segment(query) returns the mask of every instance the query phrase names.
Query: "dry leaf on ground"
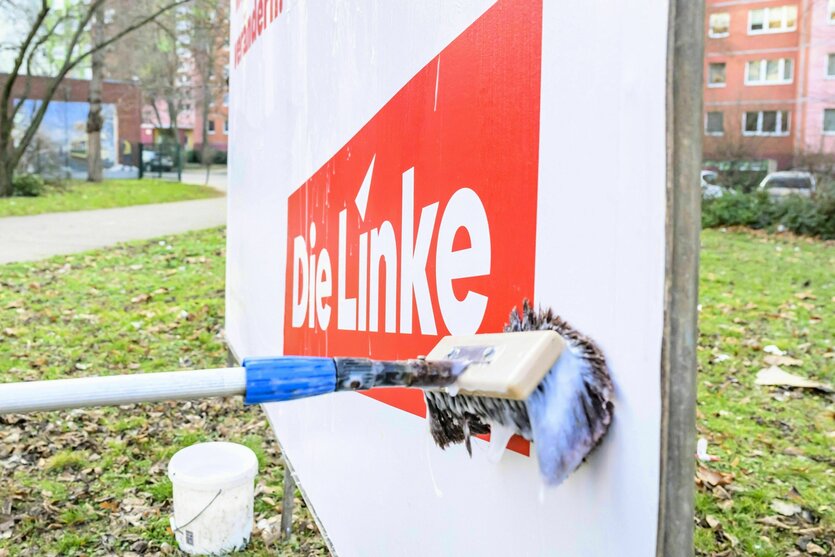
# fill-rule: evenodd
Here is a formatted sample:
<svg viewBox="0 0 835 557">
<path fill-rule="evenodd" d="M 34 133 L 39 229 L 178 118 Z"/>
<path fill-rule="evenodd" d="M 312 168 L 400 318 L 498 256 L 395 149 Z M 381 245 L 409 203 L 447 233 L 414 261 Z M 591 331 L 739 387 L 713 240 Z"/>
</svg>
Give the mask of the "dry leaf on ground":
<svg viewBox="0 0 835 557">
<path fill-rule="evenodd" d="M 805 388 L 817 390 L 828 393 L 835 392 L 831 386 L 820 382 L 804 378 L 787 372 L 776 366 L 762 369 L 757 373 L 755 384 L 766 386 L 778 386 L 798 388 Z"/>
</svg>

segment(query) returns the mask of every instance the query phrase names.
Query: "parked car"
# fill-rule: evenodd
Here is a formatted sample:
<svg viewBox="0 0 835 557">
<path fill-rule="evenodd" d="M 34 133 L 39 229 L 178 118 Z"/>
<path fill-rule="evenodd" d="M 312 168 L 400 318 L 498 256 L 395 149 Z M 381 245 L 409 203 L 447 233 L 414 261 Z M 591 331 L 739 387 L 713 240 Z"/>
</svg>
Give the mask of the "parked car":
<svg viewBox="0 0 835 557">
<path fill-rule="evenodd" d="M 721 197 L 724 195 L 724 188 L 717 183 L 718 179 L 718 175 L 715 171 L 705 170 L 701 170 L 701 183 L 702 197 L 706 199 L 711 199 Z"/>
<path fill-rule="evenodd" d="M 811 197 L 814 193 L 816 189 L 816 182 L 814 177 L 811 173 L 802 171 L 778 171 L 767 175 L 759 185 L 759 189 L 765 191 L 773 198 L 780 198 L 792 195 L 798 195 L 806 197 Z"/>
<path fill-rule="evenodd" d="M 152 151 L 143 151 L 142 154 L 143 163 L 145 170 L 154 172 L 157 171 L 168 172 L 174 170 L 174 159 L 169 155 L 165 155 Z"/>
</svg>

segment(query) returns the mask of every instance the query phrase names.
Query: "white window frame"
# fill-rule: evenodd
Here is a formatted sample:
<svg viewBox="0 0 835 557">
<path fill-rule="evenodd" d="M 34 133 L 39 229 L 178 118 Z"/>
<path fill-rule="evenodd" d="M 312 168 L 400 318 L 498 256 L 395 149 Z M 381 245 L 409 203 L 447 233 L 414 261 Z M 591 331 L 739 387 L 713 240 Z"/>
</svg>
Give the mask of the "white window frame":
<svg viewBox="0 0 835 557">
<path fill-rule="evenodd" d="M 768 86 L 789 84 L 793 83 L 795 65 L 793 58 L 781 58 L 777 59 L 779 64 L 778 75 L 785 76 L 785 66 L 786 60 L 791 61 L 791 76 L 787 81 L 784 77 L 777 81 L 770 81 L 763 79 L 755 81 L 749 80 L 748 71 L 748 64 L 751 62 L 760 62 L 760 68 L 759 73 L 760 77 L 766 75 L 767 71 L 767 63 L 776 59 L 770 59 L 749 60 L 745 62 L 744 83 L 747 86 Z"/>
<path fill-rule="evenodd" d="M 710 136 L 724 136 L 724 113 L 721 111 L 706 111 L 705 116 L 704 131 L 705 135 Z M 723 125 L 722 126 L 722 131 L 718 132 L 714 131 L 708 131 L 709 113 L 717 113 L 722 114 Z"/>
<path fill-rule="evenodd" d="M 831 58 L 835 58 L 835 53 L 828 53 L 826 58 L 825 65 L 825 79 L 831 80 L 835 80 L 835 73 L 831 74 L 829 72 L 829 62 Z"/>
<path fill-rule="evenodd" d="M 211 134 L 212 133 L 216 133 L 216 127 L 214 119 L 209 119 L 208 121 L 207 128 L 207 132 Z"/>
<path fill-rule="evenodd" d="M 223 133 L 224 135 L 228 135 L 229 131 L 229 121 L 227 117 L 225 120 L 224 118 Z"/>
<path fill-rule="evenodd" d="M 776 112 L 776 128 L 782 130 L 782 115 L 785 111 L 788 116 L 788 124 L 791 125 L 791 111 L 778 109 L 774 110 L 742 111 L 741 127 L 743 136 L 752 137 L 787 137 L 790 133 L 790 128 L 787 124 L 785 131 L 775 132 L 764 132 L 760 131 L 752 132 L 746 131 L 746 117 L 748 113 L 755 112 L 758 114 L 757 125 L 758 130 L 762 130 L 763 116 L 764 112 Z"/>
<path fill-rule="evenodd" d="M 832 16 L 835 14 L 835 0 L 829 0 L 827 8 L 827 22 L 831 25 L 835 25 L 835 17 Z"/>
<path fill-rule="evenodd" d="M 708 24 L 708 38 L 724 38 L 730 35 L 730 12 L 716 12 L 709 15 Z M 724 33 L 713 33 L 713 29 L 712 20 L 714 16 L 723 16 L 721 15 L 727 16 L 728 20 L 728 31 Z"/>
<path fill-rule="evenodd" d="M 824 108 L 824 109 L 822 113 L 822 134 L 825 135 L 835 135 L 835 130 L 825 130 L 826 112 L 827 110 L 831 110 L 835 111 L 835 108 Z"/>
<path fill-rule="evenodd" d="M 796 31 L 797 27 L 797 6 L 792 3 L 787 5 L 772 7 L 767 7 L 752 9 L 748 11 L 748 35 L 773 34 L 791 32 Z M 782 20 L 783 26 L 778 29 L 768 29 L 768 23 L 770 19 L 769 12 L 773 10 L 783 10 L 783 15 Z M 763 30 L 752 30 L 752 16 L 753 12 L 763 10 Z M 786 26 L 788 10 L 791 6 L 796 8 L 794 25 L 791 28 Z"/>
<path fill-rule="evenodd" d="M 726 86 L 727 82 L 727 62 L 708 62 L 707 81 L 707 88 L 721 88 Z M 723 65 L 725 70 L 725 81 L 718 83 L 713 83 L 709 80 L 711 79 L 710 68 L 714 65 Z"/>
</svg>

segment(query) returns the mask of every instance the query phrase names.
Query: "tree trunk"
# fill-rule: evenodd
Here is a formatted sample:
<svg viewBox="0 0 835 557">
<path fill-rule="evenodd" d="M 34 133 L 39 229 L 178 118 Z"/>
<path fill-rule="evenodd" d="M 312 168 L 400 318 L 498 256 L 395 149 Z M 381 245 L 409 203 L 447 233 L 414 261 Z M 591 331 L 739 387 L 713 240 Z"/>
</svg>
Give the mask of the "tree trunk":
<svg viewBox="0 0 835 557">
<path fill-rule="evenodd" d="M 87 122 L 88 148 L 87 154 L 88 182 L 101 182 L 103 178 L 103 167 L 101 153 L 101 131 L 103 126 L 102 109 L 102 88 L 104 65 L 104 48 L 94 52 L 91 57 L 92 73 L 89 89 L 89 110 Z M 92 27 L 92 45 L 97 46 L 104 42 L 104 23 L 103 16 L 105 11 L 100 6 L 96 11 Z"/>
<path fill-rule="evenodd" d="M 12 185 L 13 173 L 7 165 L 7 161 L 3 160 L 0 160 L 0 198 L 9 197 L 12 195 Z"/>
</svg>

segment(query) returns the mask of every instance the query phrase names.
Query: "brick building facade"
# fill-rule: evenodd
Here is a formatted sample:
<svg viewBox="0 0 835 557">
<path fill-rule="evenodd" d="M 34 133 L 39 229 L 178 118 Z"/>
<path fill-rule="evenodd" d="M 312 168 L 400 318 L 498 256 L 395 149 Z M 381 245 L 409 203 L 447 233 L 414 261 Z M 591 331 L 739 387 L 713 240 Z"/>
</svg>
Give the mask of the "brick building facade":
<svg viewBox="0 0 835 557">
<path fill-rule="evenodd" d="M 704 156 L 707 161 L 747 160 L 752 161 L 774 160 L 778 168 L 791 168 L 807 151 L 824 149 L 833 155 L 835 124 L 835 62 L 835 0 L 707 0 L 705 26 L 705 105 Z"/>
</svg>

